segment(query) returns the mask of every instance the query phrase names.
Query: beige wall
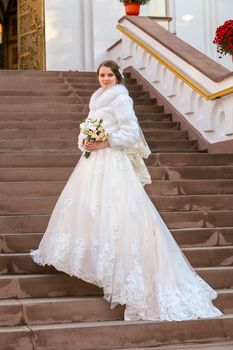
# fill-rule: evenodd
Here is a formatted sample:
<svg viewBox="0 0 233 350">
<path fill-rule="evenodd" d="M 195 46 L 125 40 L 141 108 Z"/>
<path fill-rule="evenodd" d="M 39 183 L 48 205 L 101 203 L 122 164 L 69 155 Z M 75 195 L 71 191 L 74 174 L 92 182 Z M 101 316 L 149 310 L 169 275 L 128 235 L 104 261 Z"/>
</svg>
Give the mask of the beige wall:
<svg viewBox="0 0 233 350">
<path fill-rule="evenodd" d="M 218 58 L 216 47 L 212 42 L 214 37 L 216 28 L 228 19 L 232 19 L 233 9 L 233 0 L 227 0 L 169 0 L 173 5 L 174 12 L 172 14 L 176 19 L 174 27 L 173 25 L 173 30 L 177 35 L 179 37 L 193 46 L 213 59 L 232 70 L 232 61 L 229 55 L 221 59 Z M 187 15 L 191 16 L 189 21 L 184 19 L 184 18 L 188 19 Z"/>
<path fill-rule="evenodd" d="M 85 70 L 93 70 L 105 56 L 106 49 L 120 38 L 120 34 L 115 27 L 119 19 L 124 15 L 124 5 L 118 0 L 45 0 L 46 41 L 46 54 L 47 70 L 54 70 L 58 69 L 63 70 L 74 69 Z M 150 4 L 141 7 L 141 15 L 155 15 L 157 11 L 163 12 L 163 4 L 165 0 L 151 0 Z M 86 64 L 87 60 L 91 61 Z"/>
</svg>

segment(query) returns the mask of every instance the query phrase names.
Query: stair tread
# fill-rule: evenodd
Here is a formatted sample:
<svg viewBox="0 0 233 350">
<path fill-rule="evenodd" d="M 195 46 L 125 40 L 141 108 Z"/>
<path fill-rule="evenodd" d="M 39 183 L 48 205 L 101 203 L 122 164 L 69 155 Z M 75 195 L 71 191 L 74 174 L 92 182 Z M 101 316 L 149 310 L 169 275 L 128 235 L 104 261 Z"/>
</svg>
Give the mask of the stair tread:
<svg viewBox="0 0 233 350">
<path fill-rule="evenodd" d="M 226 250 L 226 251 L 230 250 L 230 252 L 233 248 L 233 245 L 226 245 L 228 246 L 223 246 L 205 247 L 185 247 L 181 249 L 184 251 L 211 251 L 215 250 L 217 251 Z M 0 257 L 29 257 L 30 254 L 26 252 L 12 252 L 8 253 L 0 253 Z"/>
<path fill-rule="evenodd" d="M 194 344 L 190 344 L 182 343 L 175 345 L 171 345 L 155 347 L 150 347 L 130 348 L 119 348 L 115 350 L 193 350 L 232 350 L 233 348 L 233 342 L 231 341 L 226 340 L 222 342 L 201 343 Z"/>
<path fill-rule="evenodd" d="M 53 276 L 53 277 L 57 278 L 57 276 L 63 276 L 72 278 L 74 278 L 64 273 L 58 273 L 60 274 L 52 273 L 48 274 L 48 273 L 28 274 L 19 274 L 21 275 L 15 274 L 10 274 L 12 273 L 5 275 L 0 275 L 0 279 L 12 279 L 13 277 L 22 279 L 25 278 L 32 278 L 49 277 Z M 222 271 L 227 270 L 225 271 L 232 270 L 233 272 L 233 266 L 212 266 L 210 267 L 197 267 L 194 269 L 198 272 L 199 271 Z"/>
<path fill-rule="evenodd" d="M 165 323 L 172 324 L 175 326 L 176 323 L 181 323 L 198 322 L 202 320 L 200 319 L 201 320 L 183 321 L 173 321 L 172 323 L 168 321 L 163 321 L 162 323 L 158 321 L 146 321 L 142 320 L 138 321 L 126 321 L 128 322 L 121 320 L 117 321 L 95 322 L 88 322 L 84 323 L 80 322 L 76 323 L 59 324 L 39 325 L 35 325 L 29 326 L 30 329 L 35 330 L 53 329 L 74 328 L 79 328 L 100 327 L 120 326 L 133 325 L 148 325 L 146 324 L 153 325 L 164 325 Z M 233 319 L 233 314 L 229 314 L 218 317 L 204 319 L 209 321 L 214 320 Z M 8 331 L 8 329 L 16 328 L 17 329 L 18 327 L 4 327 L 5 331 Z M 27 330 L 27 327 L 19 326 L 20 329 L 21 328 L 26 328 Z M 0 327 L 0 331 L 1 333 L 1 329 Z"/>
<path fill-rule="evenodd" d="M 50 297 L 43 297 L 23 298 L 17 299 L 19 298 L 5 299 L 1 299 L 0 301 L 0 305 L 9 305 L 20 304 L 24 303 L 27 304 L 32 303 L 36 303 L 41 304 L 39 303 L 55 302 L 59 303 L 60 302 L 69 302 L 71 303 L 76 301 L 81 302 L 79 301 L 84 301 L 86 302 L 94 300 L 94 301 L 98 300 L 104 303 L 106 302 L 103 299 L 103 295 L 97 295 L 95 296 L 82 296 L 84 297 L 76 296 L 72 296 L 66 297 L 62 296 Z M 224 289 L 215 289 L 215 291 L 219 294 L 233 294 L 233 286 L 232 288 Z M 109 305 L 108 302 L 107 305 Z"/>
</svg>

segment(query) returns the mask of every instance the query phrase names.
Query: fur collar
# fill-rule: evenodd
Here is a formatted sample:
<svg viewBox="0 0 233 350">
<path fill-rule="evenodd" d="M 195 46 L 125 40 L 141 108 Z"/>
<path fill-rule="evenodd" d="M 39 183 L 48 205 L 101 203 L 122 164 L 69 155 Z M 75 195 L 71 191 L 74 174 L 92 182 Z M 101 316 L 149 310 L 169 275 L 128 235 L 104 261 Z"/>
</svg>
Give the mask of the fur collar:
<svg viewBox="0 0 233 350">
<path fill-rule="evenodd" d="M 119 95 L 129 95 L 129 93 L 125 86 L 121 84 L 117 84 L 112 87 L 107 89 L 100 88 L 93 93 L 90 100 L 90 104 L 89 105 L 90 109 L 95 110 L 103 107 L 109 104 Z"/>
</svg>

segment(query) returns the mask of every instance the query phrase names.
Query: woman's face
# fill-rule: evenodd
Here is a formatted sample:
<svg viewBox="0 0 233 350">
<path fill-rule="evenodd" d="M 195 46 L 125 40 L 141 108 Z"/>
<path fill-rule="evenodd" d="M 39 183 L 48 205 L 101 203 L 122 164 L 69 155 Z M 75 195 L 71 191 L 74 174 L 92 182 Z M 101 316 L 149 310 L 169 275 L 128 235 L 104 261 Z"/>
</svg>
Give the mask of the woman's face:
<svg viewBox="0 0 233 350">
<path fill-rule="evenodd" d="M 115 75 L 110 68 L 103 66 L 99 69 L 99 77 L 98 75 L 99 82 L 102 88 L 109 88 L 117 84 L 117 80 Z"/>
</svg>

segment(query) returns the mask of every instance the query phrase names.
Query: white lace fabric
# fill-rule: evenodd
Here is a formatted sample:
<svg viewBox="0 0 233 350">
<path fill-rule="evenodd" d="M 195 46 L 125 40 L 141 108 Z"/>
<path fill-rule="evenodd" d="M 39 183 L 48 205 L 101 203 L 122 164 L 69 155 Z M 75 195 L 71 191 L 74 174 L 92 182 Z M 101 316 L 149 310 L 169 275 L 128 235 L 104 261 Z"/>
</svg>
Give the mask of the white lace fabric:
<svg viewBox="0 0 233 350">
<path fill-rule="evenodd" d="M 42 265 L 52 265 L 57 269 L 103 288 L 105 298 L 113 307 L 119 304 L 126 305 L 125 320 L 153 320 L 160 321 L 185 320 L 220 316 L 222 314 L 211 302 L 218 295 L 204 280 L 199 277 L 190 265 L 178 246 L 150 200 L 136 174 L 128 157 L 123 151 L 108 148 L 92 153 L 89 159 L 82 157 L 71 176 L 60 197 L 54 209 L 47 229 L 39 246 L 38 250 L 32 251 L 31 255 L 35 262 Z"/>
</svg>

